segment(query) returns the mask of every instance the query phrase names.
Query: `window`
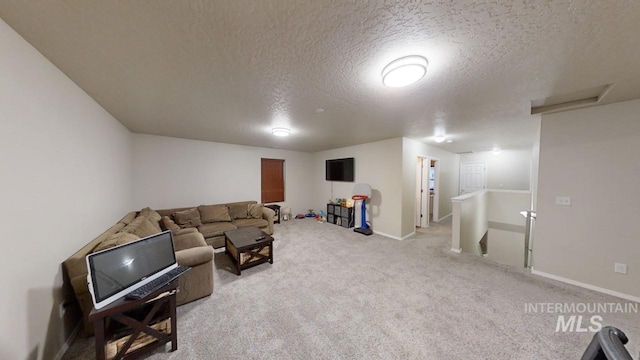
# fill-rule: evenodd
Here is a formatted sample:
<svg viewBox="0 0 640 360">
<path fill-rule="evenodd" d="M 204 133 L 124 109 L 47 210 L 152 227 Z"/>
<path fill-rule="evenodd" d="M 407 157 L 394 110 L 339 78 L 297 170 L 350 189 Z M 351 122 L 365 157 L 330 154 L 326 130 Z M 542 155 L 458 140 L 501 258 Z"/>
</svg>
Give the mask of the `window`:
<svg viewBox="0 0 640 360">
<path fill-rule="evenodd" d="M 263 203 L 284 202 L 284 160 L 261 158 L 261 202 Z"/>
</svg>

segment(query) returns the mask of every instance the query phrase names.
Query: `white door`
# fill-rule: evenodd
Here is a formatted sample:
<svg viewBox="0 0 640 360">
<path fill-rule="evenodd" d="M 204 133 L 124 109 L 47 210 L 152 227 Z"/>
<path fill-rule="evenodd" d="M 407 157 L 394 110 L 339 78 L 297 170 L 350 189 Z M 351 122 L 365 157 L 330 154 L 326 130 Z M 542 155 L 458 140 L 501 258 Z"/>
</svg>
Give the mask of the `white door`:
<svg viewBox="0 0 640 360">
<path fill-rule="evenodd" d="M 486 187 L 486 163 L 460 163 L 460 195 L 465 194 L 485 189 Z"/>
</svg>

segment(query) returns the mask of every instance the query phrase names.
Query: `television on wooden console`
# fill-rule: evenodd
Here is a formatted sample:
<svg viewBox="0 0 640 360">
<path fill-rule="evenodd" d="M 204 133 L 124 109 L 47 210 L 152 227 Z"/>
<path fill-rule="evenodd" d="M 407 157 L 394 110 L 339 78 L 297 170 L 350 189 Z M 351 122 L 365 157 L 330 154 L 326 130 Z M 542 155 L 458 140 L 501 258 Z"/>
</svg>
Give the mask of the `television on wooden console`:
<svg viewBox="0 0 640 360">
<path fill-rule="evenodd" d="M 326 181 L 337 181 L 354 182 L 354 158 L 343 158 L 341 159 L 334 159 L 326 160 Z"/>
<path fill-rule="evenodd" d="M 169 230 L 128 243 L 87 255 L 86 259 L 88 271 L 87 279 L 94 306 L 99 309 L 113 302 L 170 271 L 178 266 L 171 232 Z"/>
</svg>

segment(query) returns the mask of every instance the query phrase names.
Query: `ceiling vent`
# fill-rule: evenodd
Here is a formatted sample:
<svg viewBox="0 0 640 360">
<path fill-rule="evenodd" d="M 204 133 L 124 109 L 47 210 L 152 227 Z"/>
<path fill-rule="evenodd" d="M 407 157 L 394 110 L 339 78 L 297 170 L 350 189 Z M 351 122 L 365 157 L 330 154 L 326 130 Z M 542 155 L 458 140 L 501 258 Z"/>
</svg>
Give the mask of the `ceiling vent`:
<svg viewBox="0 0 640 360">
<path fill-rule="evenodd" d="M 552 96 L 545 98 L 531 101 L 531 115 L 540 114 L 549 114 L 563 111 L 572 110 L 585 107 L 594 106 L 599 104 L 613 86 L 613 84 L 609 84 L 565 94 Z"/>
</svg>

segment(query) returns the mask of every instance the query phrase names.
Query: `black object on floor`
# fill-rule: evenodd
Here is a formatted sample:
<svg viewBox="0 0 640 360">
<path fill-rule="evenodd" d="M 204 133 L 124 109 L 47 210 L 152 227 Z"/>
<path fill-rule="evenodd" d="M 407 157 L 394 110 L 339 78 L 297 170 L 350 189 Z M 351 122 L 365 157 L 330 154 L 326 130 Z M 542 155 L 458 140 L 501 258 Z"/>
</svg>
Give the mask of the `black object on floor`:
<svg viewBox="0 0 640 360">
<path fill-rule="evenodd" d="M 592 340 L 586 350 L 581 359 L 584 360 L 633 360 L 633 359 L 624 346 L 628 341 L 627 336 L 620 330 L 611 326 L 606 326 L 594 335 Z"/>
</svg>

